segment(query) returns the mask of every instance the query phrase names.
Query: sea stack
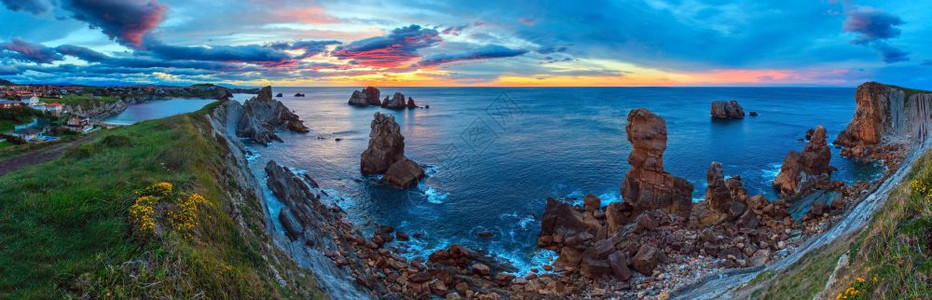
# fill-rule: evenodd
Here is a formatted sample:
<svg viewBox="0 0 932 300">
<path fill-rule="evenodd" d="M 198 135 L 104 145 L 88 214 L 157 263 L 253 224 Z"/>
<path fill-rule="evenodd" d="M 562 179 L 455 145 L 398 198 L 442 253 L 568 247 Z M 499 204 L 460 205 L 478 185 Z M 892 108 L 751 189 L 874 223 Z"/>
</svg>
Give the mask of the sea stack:
<svg viewBox="0 0 932 300">
<path fill-rule="evenodd" d="M 381 106 L 385 108 L 394 109 L 403 109 L 407 107 L 407 103 L 405 101 L 405 97 L 401 92 L 397 92 L 390 98 L 386 97 L 386 101 L 383 101 Z"/>
<path fill-rule="evenodd" d="M 928 130 L 932 123 L 932 92 L 910 90 L 874 82 L 869 82 L 858 86 L 855 97 L 856 110 L 852 120 L 833 142 L 836 146 L 843 147 L 842 155 L 851 158 L 865 158 L 885 154 L 875 150 L 883 146 L 893 144 L 901 144 L 906 147 L 913 143 L 923 143 L 927 140 Z"/>
<path fill-rule="evenodd" d="M 404 156 L 404 138 L 400 132 L 400 127 L 395 121 L 394 116 L 383 114 L 377 111 L 371 124 L 371 130 L 368 148 L 362 153 L 360 166 L 362 174 L 369 175 L 384 174 L 382 181 L 397 187 L 406 188 L 416 185 L 419 180 L 425 176 L 423 168 L 415 162 Z"/>
<path fill-rule="evenodd" d="M 790 151 L 787 155 L 780 169 L 778 176 L 774 179 L 773 184 L 774 188 L 778 191 L 781 198 L 788 199 L 794 199 L 809 193 L 819 184 L 830 181 L 831 173 L 836 169 L 830 165 L 831 153 L 826 141 L 826 132 L 824 127 L 820 125 L 814 129 L 809 141 L 801 153 L 794 151 Z"/>
<path fill-rule="evenodd" d="M 711 117 L 714 119 L 740 119 L 744 118 L 745 114 L 744 110 L 739 103 L 735 99 L 730 101 L 713 101 L 711 104 Z"/>
<path fill-rule="evenodd" d="M 667 130 L 665 120 L 645 108 L 637 108 L 628 114 L 626 127 L 627 137 L 633 148 L 629 156 L 628 161 L 632 168 L 626 175 L 621 187 L 621 193 L 626 202 L 633 206 L 636 212 L 655 209 L 661 209 L 679 214 L 683 220 L 688 219 L 692 207 L 691 196 L 694 187 L 684 178 L 674 176 L 664 170 L 662 157 L 667 145 Z"/>
<path fill-rule="evenodd" d="M 349 99 L 348 104 L 356 106 L 380 106 L 379 96 L 380 98 L 380 89 L 370 86 L 360 90 L 355 90 Z"/>
</svg>

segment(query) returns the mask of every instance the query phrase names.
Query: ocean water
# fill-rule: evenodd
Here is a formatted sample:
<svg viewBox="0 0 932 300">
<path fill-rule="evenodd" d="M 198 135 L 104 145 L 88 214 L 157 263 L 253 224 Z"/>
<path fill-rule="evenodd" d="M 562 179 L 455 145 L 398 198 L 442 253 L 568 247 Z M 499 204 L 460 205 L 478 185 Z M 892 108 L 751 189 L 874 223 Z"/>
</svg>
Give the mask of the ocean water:
<svg viewBox="0 0 932 300">
<path fill-rule="evenodd" d="M 693 183 L 697 202 L 704 194 L 706 172 L 711 161 L 722 162 L 727 176 L 740 175 L 750 194 L 764 193 L 770 200 L 776 198 L 770 185 L 788 151 L 802 149 L 805 130 L 820 124 L 827 128 L 830 143 L 851 118 L 855 108 L 853 88 L 381 88 L 382 95 L 401 91 L 429 109 L 390 110 L 374 107 L 360 108 L 347 105 L 352 88 L 275 88 L 286 96 L 280 99 L 300 116 L 312 131 L 308 134 L 280 133 L 285 142 L 265 147 L 254 145 L 253 170 L 263 179 L 262 168 L 270 158 L 312 176 L 321 186 L 342 199 L 337 203 L 346 210 L 352 220 L 369 232 L 377 224 L 389 224 L 409 234 L 422 233 L 425 238 L 402 245 L 411 249 L 408 257 L 421 256 L 454 243 L 489 252 L 508 260 L 524 271 L 553 259 L 552 252 L 536 250 L 536 240 L 546 197 L 557 197 L 579 202 L 587 194 L 597 194 L 605 204 L 620 200 L 619 187 L 628 168 L 627 157 L 631 147 L 623 130 L 629 110 L 644 106 L 667 120 L 668 147 L 663 159 L 666 170 Z M 374 183 L 374 178 L 359 175 L 360 155 L 367 146 L 371 120 L 375 112 L 392 114 L 401 127 L 408 157 L 427 166 L 429 176 L 414 189 L 400 190 Z M 882 169 L 845 160 L 833 149 L 832 165 L 838 168 L 834 178 L 848 182 L 873 179 Z M 737 99 L 747 111 L 758 111 L 761 116 L 729 121 L 712 121 L 708 115 L 711 100 Z M 273 197 L 268 204 L 274 216 L 281 205 Z M 492 238 L 476 237 L 482 230 L 494 233 Z M 304 98 L 291 97 L 297 92 L 306 93 Z"/>
<path fill-rule="evenodd" d="M 129 125 L 146 120 L 162 118 L 184 113 L 196 111 L 216 100 L 194 99 L 170 99 L 168 100 L 151 101 L 139 104 L 134 104 L 129 106 L 121 113 L 107 118 L 102 121 L 104 123 L 118 125 Z"/>
</svg>

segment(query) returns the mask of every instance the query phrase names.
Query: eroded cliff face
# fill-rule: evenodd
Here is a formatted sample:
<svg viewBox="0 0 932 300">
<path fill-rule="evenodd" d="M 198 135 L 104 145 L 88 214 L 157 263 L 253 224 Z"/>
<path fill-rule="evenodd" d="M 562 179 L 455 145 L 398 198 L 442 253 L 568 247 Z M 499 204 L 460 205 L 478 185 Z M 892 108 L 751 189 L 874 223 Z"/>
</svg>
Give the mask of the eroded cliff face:
<svg viewBox="0 0 932 300">
<path fill-rule="evenodd" d="M 212 114 L 229 136 L 249 139 L 254 142 L 265 145 L 273 141 L 281 141 L 274 131 L 279 128 L 287 129 L 294 132 L 305 133 L 309 130 L 298 117 L 279 101 L 272 99 L 271 86 L 261 89 L 259 95 L 241 104 L 235 101 L 223 100 Z"/>
<path fill-rule="evenodd" d="M 841 155 L 853 158 L 880 158 L 875 156 L 879 148 L 894 144 L 911 145 L 915 143 L 925 143 L 927 139 L 929 126 L 932 125 L 932 93 L 905 89 L 898 87 L 872 82 L 867 82 L 858 87 L 855 98 L 857 108 L 852 120 L 841 134 L 834 140 L 834 145 L 844 147 Z"/>
</svg>

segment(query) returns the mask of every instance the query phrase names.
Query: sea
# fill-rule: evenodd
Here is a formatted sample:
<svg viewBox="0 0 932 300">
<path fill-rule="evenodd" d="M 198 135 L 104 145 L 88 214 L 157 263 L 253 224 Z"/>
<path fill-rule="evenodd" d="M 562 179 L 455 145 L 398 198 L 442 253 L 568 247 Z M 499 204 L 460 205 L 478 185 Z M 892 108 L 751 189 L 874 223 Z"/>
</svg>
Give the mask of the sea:
<svg viewBox="0 0 932 300">
<path fill-rule="evenodd" d="M 389 225 L 412 236 L 418 232 L 422 238 L 394 243 L 410 258 L 427 257 L 432 251 L 458 244 L 489 253 L 513 264 L 521 274 L 555 260 L 555 253 L 535 247 L 542 214 L 548 196 L 579 204 L 587 193 L 598 196 L 604 205 L 622 200 L 619 189 L 625 173 L 631 168 L 626 161 L 631 147 L 625 135 L 626 116 L 631 109 L 645 107 L 667 120 L 668 146 L 663 158 L 665 170 L 694 184 L 693 201 L 703 200 L 708 167 L 713 160 L 723 163 L 726 176 L 740 176 L 749 194 L 762 194 L 773 201 L 776 197 L 771 183 L 788 151 L 802 151 L 806 130 L 823 124 L 831 142 L 851 119 L 855 109 L 854 88 L 409 88 L 381 88 L 382 98 L 399 91 L 427 108 L 393 110 L 376 107 L 356 107 L 346 104 L 353 88 L 275 87 L 274 92 L 285 94 L 279 99 L 300 116 L 311 131 L 306 134 L 279 132 L 284 141 L 266 146 L 249 145 L 253 170 L 260 179 L 267 177 L 262 169 L 270 159 L 313 177 L 325 191 L 339 199 L 335 201 L 369 237 L 377 225 Z M 401 190 L 378 183 L 378 177 L 360 175 L 360 155 L 367 147 L 374 113 L 393 114 L 405 138 L 405 155 L 426 167 L 428 176 L 413 188 Z M 834 147 L 831 164 L 838 169 L 832 178 L 849 183 L 877 178 L 883 171 L 882 166 L 845 160 Z M 710 103 L 715 100 L 738 100 L 747 112 L 756 111 L 759 116 L 727 121 L 710 120 Z M 265 192 L 271 215 L 276 216 L 282 205 L 266 188 Z M 242 102 L 253 95 L 237 94 L 234 98 Z M 478 237 L 479 232 L 492 232 L 491 238 Z"/>
</svg>

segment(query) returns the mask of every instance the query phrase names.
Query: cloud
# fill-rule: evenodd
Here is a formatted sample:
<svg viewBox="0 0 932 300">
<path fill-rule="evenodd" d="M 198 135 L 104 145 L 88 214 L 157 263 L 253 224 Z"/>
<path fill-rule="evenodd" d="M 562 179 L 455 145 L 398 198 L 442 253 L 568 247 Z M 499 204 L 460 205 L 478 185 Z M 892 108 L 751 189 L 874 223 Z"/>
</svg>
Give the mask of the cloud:
<svg viewBox="0 0 932 300">
<path fill-rule="evenodd" d="M 73 56 L 88 62 L 100 62 L 105 60 L 109 58 L 108 56 L 94 50 L 85 47 L 70 45 L 62 45 L 54 49 L 63 55 Z"/>
<path fill-rule="evenodd" d="M 392 30 L 390 34 L 383 36 L 379 36 L 356 41 L 346 45 L 337 47 L 330 55 L 344 60 L 349 59 L 357 65 L 376 67 L 396 67 L 421 56 L 417 50 L 432 46 L 442 41 L 437 31 L 433 29 L 423 28 L 417 25 L 411 25 Z"/>
<path fill-rule="evenodd" d="M 899 62 L 906 61 L 910 60 L 909 53 L 895 47 L 893 47 L 886 43 L 878 41 L 873 43 L 872 46 L 881 53 L 882 56 L 885 63 L 894 63 Z"/>
<path fill-rule="evenodd" d="M 296 40 L 298 41 L 282 42 L 276 42 L 268 44 L 267 46 L 273 49 L 280 50 L 302 50 L 304 53 L 295 58 L 300 59 L 308 58 L 326 52 L 328 46 L 342 44 L 342 42 L 334 40 L 326 40 L 322 41 L 312 40 Z"/>
<path fill-rule="evenodd" d="M 7 53 L 8 57 L 17 60 L 27 62 L 33 62 L 41 64 L 62 60 L 64 58 L 56 50 L 44 46 L 44 45 L 28 42 L 19 38 L 14 38 L 11 42 L 0 44 L 0 53 Z"/>
<path fill-rule="evenodd" d="M 859 6 L 845 11 L 846 19 L 843 25 L 843 30 L 849 32 L 857 34 L 857 38 L 850 42 L 859 45 L 870 46 L 880 52 L 884 61 L 889 64 L 909 60 L 909 53 L 891 45 L 885 41 L 900 36 L 901 32 L 897 27 L 903 24 L 902 18 L 870 7 Z"/>
<path fill-rule="evenodd" d="M 100 29 L 111 38 L 137 49 L 142 45 L 145 35 L 156 27 L 163 19 L 167 6 L 159 4 L 157 0 L 63 0 L 63 7 L 73 13 L 73 18 L 86 22 L 92 26 Z"/>
<path fill-rule="evenodd" d="M 13 11 L 21 11 L 31 13 L 37 15 L 46 13 L 52 9 L 52 5 L 48 1 L 44 0 L 0 0 L 7 8 Z"/>
<path fill-rule="evenodd" d="M 293 58 L 287 53 L 283 51 L 259 45 L 227 46 L 178 46 L 165 44 L 156 40 L 147 40 L 144 45 L 144 53 L 148 53 L 155 57 L 166 60 L 173 60 L 177 59 L 184 60 L 227 62 L 244 62 L 262 64 L 277 64 L 291 61 Z"/>
<path fill-rule="evenodd" d="M 902 33 L 897 26 L 902 25 L 903 21 L 897 16 L 869 7 L 856 7 L 845 12 L 847 17 L 842 27 L 844 31 L 858 34 L 858 38 L 852 41 L 857 44 L 865 44 L 880 40 L 884 40 L 897 37 Z"/>
<path fill-rule="evenodd" d="M 505 58 L 523 55 L 529 51 L 524 50 L 512 49 L 497 45 L 487 45 L 463 53 L 447 54 L 439 54 L 430 56 L 423 59 L 416 64 L 419 66 L 425 67 L 454 62 L 463 61 L 480 60 L 496 58 Z"/>
</svg>

